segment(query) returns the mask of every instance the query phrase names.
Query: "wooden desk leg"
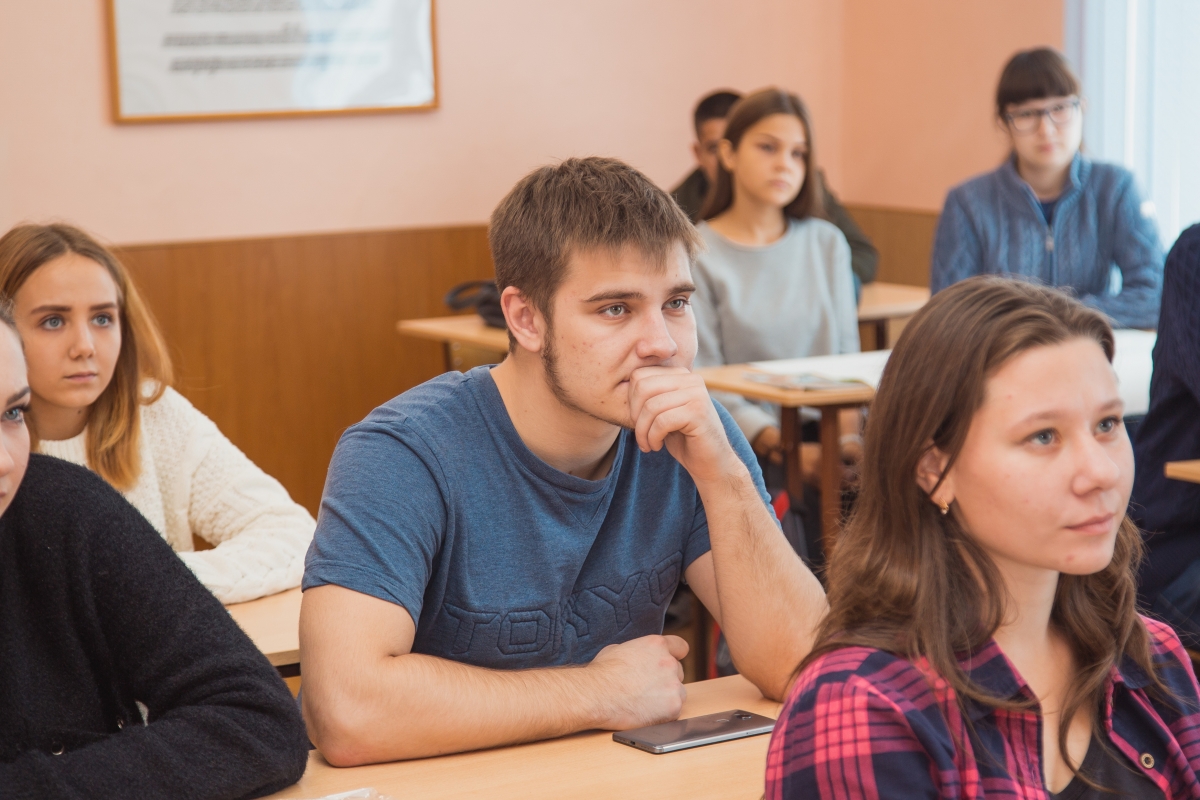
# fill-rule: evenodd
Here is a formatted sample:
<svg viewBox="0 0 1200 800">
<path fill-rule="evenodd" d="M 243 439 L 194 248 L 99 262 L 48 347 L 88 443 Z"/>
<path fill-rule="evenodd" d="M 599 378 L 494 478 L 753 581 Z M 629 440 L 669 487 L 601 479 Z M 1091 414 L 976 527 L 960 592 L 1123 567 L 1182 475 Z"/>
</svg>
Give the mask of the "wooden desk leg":
<svg viewBox="0 0 1200 800">
<path fill-rule="evenodd" d="M 822 524 L 822 541 L 826 560 L 830 556 L 837 534 L 840 529 L 842 512 L 841 508 L 842 464 L 840 450 L 839 406 L 827 406 L 821 408 L 820 432 L 820 442 L 822 447 L 820 480 Z"/>
<path fill-rule="evenodd" d="M 713 625 L 713 619 L 702 602 L 693 594 L 692 600 L 693 616 L 693 630 L 695 653 L 693 660 L 695 680 L 701 681 L 715 676 L 710 676 L 709 669 L 712 654 L 711 633 Z"/>
<path fill-rule="evenodd" d="M 888 336 L 889 328 L 888 324 L 889 320 L 885 319 L 875 321 L 875 350 L 884 350 L 889 348 Z"/>
<path fill-rule="evenodd" d="M 784 452 L 783 457 L 785 487 L 791 504 L 802 504 L 804 497 L 804 486 L 800 466 L 800 455 L 801 435 L 800 412 L 799 408 L 783 408 L 781 418 L 781 438 Z"/>
<path fill-rule="evenodd" d="M 446 373 L 454 370 L 454 360 L 452 347 L 452 343 L 448 341 L 443 343 L 444 365 Z"/>
</svg>

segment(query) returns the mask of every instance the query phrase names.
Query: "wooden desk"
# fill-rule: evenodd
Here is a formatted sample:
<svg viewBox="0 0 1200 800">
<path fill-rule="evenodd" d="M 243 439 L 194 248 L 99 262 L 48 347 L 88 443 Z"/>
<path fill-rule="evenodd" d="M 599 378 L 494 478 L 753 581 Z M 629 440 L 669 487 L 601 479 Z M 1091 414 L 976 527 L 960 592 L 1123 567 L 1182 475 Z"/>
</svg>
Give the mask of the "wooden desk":
<svg viewBox="0 0 1200 800">
<path fill-rule="evenodd" d="M 799 445 L 799 407 L 820 408 L 822 455 L 821 478 L 823 537 L 828 552 L 831 536 L 840 528 L 840 455 L 838 446 L 837 412 L 843 409 L 870 404 L 889 351 L 873 351 L 854 355 L 832 356 L 762 362 L 699 370 L 710 390 L 729 391 L 749 398 L 778 404 L 783 410 L 781 429 L 785 450 L 785 472 L 789 497 L 799 497 L 803 489 L 794 451 Z M 1113 362 L 1127 416 L 1143 415 L 1149 407 L 1149 388 L 1152 372 L 1152 353 L 1156 338 L 1155 332 L 1123 329 L 1115 331 L 1115 356 Z M 808 391 L 779 388 L 745 379 L 748 372 L 783 374 L 815 373 L 839 379 L 849 377 L 861 378 L 867 384 L 842 391 Z M 1177 477 L 1199 474 L 1186 468 Z"/>
<path fill-rule="evenodd" d="M 781 388 L 749 380 L 746 373 L 765 372 L 750 365 L 743 364 L 699 369 L 709 390 L 732 392 L 751 399 L 775 403 L 781 407 L 781 436 L 783 444 L 786 486 L 790 499 L 803 498 L 803 481 L 797 466 L 801 435 L 800 407 L 807 407 L 820 409 L 820 442 L 823 449 L 820 478 L 822 525 L 822 538 L 826 553 L 831 552 L 832 541 L 841 524 L 841 499 L 842 467 L 840 451 L 839 411 L 869 404 L 876 393 L 871 385 L 849 384 L 845 390 L 811 391 Z"/>
<path fill-rule="evenodd" d="M 873 282 L 863 286 L 858 311 L 858 319 L 860 323 L 873 323 L 875 328 L 875 341 L 877 349 L 887 349 L 890 345 L 888 334 L 888 322 L 893 319 L 901 319 L 911 316 L 921 309 L 929 300 L 931 295 L 929 288 L 887 283 Z"/>
<path fill-rule="evenodd" d="M 1170 462 L 1166 463 L 1164 470 L 1166 477 L 1194 483 L 1200 483 L 1200 460 L 1193 460 L 1189 461 Z"/>
<path fill-rule="evenodd" d="M 397 323 L 397 330 L 402 335 L 444 343 L 447 370 L 451 370 L 452 356 L 450 348 L 453 343 L 463 343 L 501 354 L 506 354 L 508 350 L 508 335 L 506 330 L 487 326 L 477 314 L 409 320 L 403 320 Z"/>
<path fill-rule="evenodd" d="M 446 369 L 451 370 L 454 366 L 453 348 L 457 344 L 464 344 L 495 353 L 501 358 L 508 352 L 508 339 L 506 330 L 488 327 L 477 314 L 399 321 L 396 327 L 401 335 L 443 343 Z M 887 324 L 889 320 L 905 318 L 915 313 L 929 300 L 930 291 L 926 288 L 876 282 L 865 285 L 858 311 L 859 322 L 875 324 L 876 328 L 876 341 L 881 348 L 887 347 Z"/>
<path fill-rule="evenodd" d="M 585 797 L 666 800 L 673 798 L 760 798 L 764 789 L 765 757 L 770 736 L 765 735 L 656 756 L 612 741 L 610 732 L 593 732 L 531 744 L 421 760 L 343 769 L 331 768 L 315 750 L 310 756 L 307 771 L 299 783 L 272 798 L 319 798 L 334 793 L 369 787 L 396 798 L 452 798 L 479 797 L 488 799 Z M 681 716 L 690 717 L 739 708 L 775 718 L 781 706 L 766 700 L 745 678 L 735 676 L 688 685 L 688 697 Z"/>
<path fill-rule="evenodd" d="M 298 628 L 302 593 L 299 587 L 277 594 L 246 602 L 226 606 L 229 613 L 274 666 L 287 678 L 299 674 L 299 653 Z"/>
</svg>

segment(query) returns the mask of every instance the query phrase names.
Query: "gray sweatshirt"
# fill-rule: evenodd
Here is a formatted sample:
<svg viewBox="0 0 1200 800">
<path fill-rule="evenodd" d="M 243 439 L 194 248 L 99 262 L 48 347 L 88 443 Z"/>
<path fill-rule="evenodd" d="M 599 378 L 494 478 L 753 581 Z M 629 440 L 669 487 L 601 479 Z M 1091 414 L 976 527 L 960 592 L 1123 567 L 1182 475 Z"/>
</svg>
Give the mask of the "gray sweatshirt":
<svg viewBox="0 0 1200 800">
<path fill-rule="evenodd" d="M 850 250 L 844 235 L 832 223 L 816 218 L 789 221 L 788 231 L 778 241 L 766 246 L 739 245 L 715 232 L 705 221 L 696 226 L 708 248 L 698 256 L 695 270 L 696 292 L 692 299 L 698 337 L 696 367 L 857 352 L 860 348 L 854 287 L 850 263 Z M 766 427 L 779 424 L 778 409 L 725 393 L 713 394 L 729 411 L 750 442 Z"/>
</svg>

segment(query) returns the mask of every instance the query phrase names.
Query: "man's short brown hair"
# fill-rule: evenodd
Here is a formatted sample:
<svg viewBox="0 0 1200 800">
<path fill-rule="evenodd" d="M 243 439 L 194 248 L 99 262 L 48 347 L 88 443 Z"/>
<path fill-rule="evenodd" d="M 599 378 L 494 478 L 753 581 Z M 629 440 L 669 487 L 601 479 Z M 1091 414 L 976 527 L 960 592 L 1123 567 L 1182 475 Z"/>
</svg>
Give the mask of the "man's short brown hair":
<svg viewBox="0 0 1200 800">
<path fill-rule="evenodd" d="M 565 277 L 570 257 L 574 252 L 601 249 L 615 253 L 630 245 L 664 265 L 674 245 L 683 244 L 691 262 L 702 243 L 693 225 L 670 196 L 639 172 L 616 158 L 570 158 L 558 164 L 539 168 L 522 179 L 499 204 L 491 217 L 489 238 L 498 289 L 516 286 L 532 305 L 549 318 L 552 298 Z"/>
</svg>

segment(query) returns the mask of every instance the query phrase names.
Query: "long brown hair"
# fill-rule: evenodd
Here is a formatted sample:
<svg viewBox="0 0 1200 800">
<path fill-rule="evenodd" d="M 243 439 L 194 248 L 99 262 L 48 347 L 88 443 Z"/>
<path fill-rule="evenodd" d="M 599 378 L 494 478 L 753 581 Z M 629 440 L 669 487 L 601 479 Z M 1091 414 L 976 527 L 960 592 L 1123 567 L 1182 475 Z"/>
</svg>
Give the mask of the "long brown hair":
<svg viewBox="0 0 1200 800">
<path fill-rule="evenodd" d="M 27 224 L 15 227 L 0 239 L 0 295 L 11 300 L 35 271 L 48 262 L 71 252 L 90 259 L 106 269 L 116 284 L 121 332 L 121 345 L 112 380 L 90 408 L 87 427 L 86 448 L 88 465 L 115 487 L 125 489 L 135 482 L 141 470 L 139 451 L 140 432 L 140 406 L 155 402 L 172 382 L 172 366 L 165 343 L 153 318 L 126 269 L 109 250 L 82 230 L 66 224 L 35 225 Z M 37 442 L 36 418 L 30 414 L 30 431 L 35 447 Z M 152 391 L 143 394 L 142 387 L 144 381 L 153 381 Z"/>
<path fill-rule="evenodd" d="M 993 696 L 972 682 L 956 657 L 983 647 L 1004 621 L 1006 592 L 995 563 L 951 514 L 943 515 L 916 481 L 918 462 L 932 446 L 948 456 L 947 473 L 961 451 L 974 415 L 983 402 L 987 379 L 1011 358 L 1029 349 L 1080 337 L 1097 341 L 1111 363 L 1115 341 L 1107 318 L 1058 290 L 995 276 L 977 276 L 940 292 L 907 325 L 887 362 L 867 424 L 860 492 L 855 510 L 833 549 L 828 568 L 829 614 L 819 629 L 816 646 L 798 669 L 836 648 L 857 645 L 885 650 L 914 661 L 923 658 L 956 692 L 960 702 L 970 699 L 997 708 L 1021 707 L 1025 704 Z M 1079 669 L 1063 703 L 1058 745 L 1067 763 L 1066 736 L 1070 721 L 1081 708 L 1101 706 L 1110 670 L 1123 655 L 1131 658 L 1150 676 L 1154 676 L 1148 633 L 1137 613 L 1135 568 L 1142 555 L 1142 537 L 1127 516 L 1119 526 L 1113 559 L 1105 569 L 1091 575 L 1061 575 L 1050 620 L 1067 640 Z M 1096 717 L 1097 734 L 1104 719 Z"/>
<path fill-rule="evenodd" d="M 805 177 L 799 193 L 783 210 L 785 215 L 797 219 L 804 219 L 811 216 L 824 217 L 824 211 L 820 176 L 816 167 L 812 129 L 809 113 L 803 101 L 796 95 L 777 88 L 766 88 L 748 95 L 736 103 L 730 111 L 724 137 L 736 152 L 746 131 L 766 117 L 777 114 L 787 114 L 799 119 L 804 130 L 807 146 L 804 158 Z M 726 211 L 733 204 L 734 194 L 732 174 L 719 162 L 716 179 L 709 190 L 700 213 L 700 219 L 708 220 Z"/>
</svg>

